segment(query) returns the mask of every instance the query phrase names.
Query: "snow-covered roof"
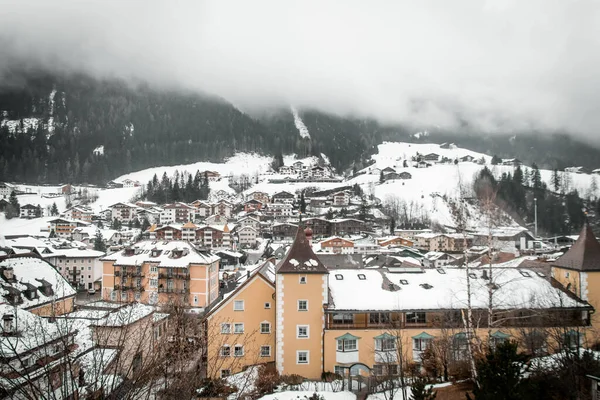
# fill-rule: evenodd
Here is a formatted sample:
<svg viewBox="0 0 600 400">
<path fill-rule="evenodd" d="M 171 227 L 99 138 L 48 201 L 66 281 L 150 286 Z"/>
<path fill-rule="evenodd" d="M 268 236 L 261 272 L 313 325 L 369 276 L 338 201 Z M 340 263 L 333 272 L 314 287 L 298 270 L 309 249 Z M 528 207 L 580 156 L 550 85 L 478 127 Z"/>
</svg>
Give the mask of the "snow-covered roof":
<svg viewBox="0 0 600 400">
<path fill-rule="evenodd" d="M 424 269 L 419 273 L 391 273 L 384 269 L 338 270 L 331 272 L 329 282 L 330 292 L 333 300 L 328 309 L 335 310 L 426 310 L 459 309 L 467 306 L 466 272 L 464 268 L 445 268 L 443 269 Z M 587 303 L 576 300 L 558 288 L 553 287 L 547 279 L 528 269 L 502 268 L 494 268 L 494 282 L 499 287 L 494 296 L 495 309 L 537 309 L 555 307 L 561 308 L 588 307 Z M 476 271 L 470 280 L 472 296 L 471 301 L 474 308 L 486 308 L 488 304 L 488 280 L 482 278 L 482 271 Z M 392 283 L 395 291 L 383 289 Z M 357 293 L 368 293 L 368 296 L 357 296 Z M 360 279 L 358 275 L 363 275 L 365 279 Z"/>
<path fill-rule="evenodd" d="M 23 295 L 21 297 L 23 301 L 19 306 L 20 308 L 27 309 L 36 307 L 54 300 L 76 295 L 76 291 L 58 271 L 50 264 L 42 259 L 31 257 L 17 257 L 6 259 L 0 262 L 0 268 L 13 268 L 14 275 L 17 281 L 16 283 L 9 283 L 4 280 L 0 280 L 1 285 L 0 290 L 0 295 L 4 295 L 8 294 L 7 287 L 11 287 L 22 292 L 27 290 L 29 286 L 38 288 L 36 295 L 32 300 Z M 38 289 L 45 283 L 49 284 L 54 294 L 47 296 Z"/>
<path fill-rule="evenodd" d="M 99 326 L 116 327 L 129 325 L 138 321 L 150 315 L 155 311 L 155 307 L 139 303 L 132 303 L 129 305 L 121 308 L 116 311 L 109 314 L 101 320 L 94 323 L 93 325 Z"/>
<path fill-rule="evenodd" d="M 56 324 L 52 324 L 46 319 L 38 316 L 28 311 L 24 310 L 5 304 L 0 304 L 0 315 L 11 315 L 14 317 L 13 322 L 14 331 L 19 333 L 19 335 L 0 335 L 0 356 L 4 358 L 10 358 L 33 349 L 43 346 L 65 335 L 58 328 Z M 0 332 L 4 332 L 4 327 L 0 325 Z"/>
<path fill-rule="evenodd" d="M 157 263 L 159 267 L 171 267 L 182 268 L 187 267 L 191 264 L 210 264 L 218 261 L 219 257 L 211 253 L 205 252 L 199 252 L 191 245 L 185 241 L 152 241 L 149 240 L 136 243 L 132 248 L 133 255 L 127 255 L 128 249 L 118 251 L 107 256 L 102 259 L 104 261 L 113 261 L 114 265 L 131 266 L 138 266 L 145 262 L 150 262 Z M 183 250 L 183 254 L 179 257 L 173 257 L 173 250 Z M 151 255 L 154 249 L 158 250 L 160 254 L 154 257 Z"/>
</svg>

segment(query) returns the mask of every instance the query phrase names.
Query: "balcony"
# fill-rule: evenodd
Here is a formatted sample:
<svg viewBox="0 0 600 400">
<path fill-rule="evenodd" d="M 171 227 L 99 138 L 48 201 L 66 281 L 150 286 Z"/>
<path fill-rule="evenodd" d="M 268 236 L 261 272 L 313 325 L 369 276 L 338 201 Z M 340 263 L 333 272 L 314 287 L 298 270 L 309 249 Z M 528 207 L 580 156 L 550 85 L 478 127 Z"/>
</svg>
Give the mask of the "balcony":
<svg viewBox="0 0 600 400">
<path fill-rule="evenodd" d="M 337 363 L 346 364 L 351 364 L 359 362 L 359 354 L 358 350 L 354 351 L 336 351 L 336 361 Z"/>
<path fill-rule="evenodd" d="M 114 271 L 114 276 L 119 277 L 121 276 L 121 272 L 120 270 L 118 271 Z"/>
<path fill-rule="evenodd" d="M 158 290 L 159 293 L 167 293 L 180 294 L 184 294 L 189 293 L 189 288 L 164 288 L 159 287 Z"/>
</svg>

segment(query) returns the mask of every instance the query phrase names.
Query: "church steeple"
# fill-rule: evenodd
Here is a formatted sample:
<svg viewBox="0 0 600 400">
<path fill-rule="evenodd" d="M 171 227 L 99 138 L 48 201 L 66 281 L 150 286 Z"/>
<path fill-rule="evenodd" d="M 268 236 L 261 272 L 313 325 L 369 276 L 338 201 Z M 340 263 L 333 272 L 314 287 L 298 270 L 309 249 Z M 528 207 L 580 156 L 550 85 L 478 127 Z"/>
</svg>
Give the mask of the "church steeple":
<svg viewBox="0 0 600 400">
<path fill-rule="evenodd" d="M 555 263 L 556 266 L 568 269 L 583 271 L 600 271 L 600 244 L 596 238 L 586 218 L 586 220 L 578 239 L 565 254 L 558 259 Z"/>
<path fill-rule="evenodd" d="M 298 229 L 296 236 L 291 248 L 284 259 L 280 263 L 277 268 L 277 273 L 303 273 L 328 274 L 328 270 L 322 263 L 315 254 L 312 248 L 310 241 L 301 225 Z M 313 231 L 309 231 L 311 237 Z"/>
</svg>

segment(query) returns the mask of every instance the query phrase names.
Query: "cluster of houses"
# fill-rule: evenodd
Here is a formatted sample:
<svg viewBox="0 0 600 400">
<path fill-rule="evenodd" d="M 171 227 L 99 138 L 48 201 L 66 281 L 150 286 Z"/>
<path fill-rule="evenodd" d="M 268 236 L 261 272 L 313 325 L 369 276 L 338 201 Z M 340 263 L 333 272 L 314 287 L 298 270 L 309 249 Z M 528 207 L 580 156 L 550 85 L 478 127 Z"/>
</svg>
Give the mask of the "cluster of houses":
<svg viewBox="0 0 600 400">
<path fill-rule="evenodd" d="M 333 176 L 332 170 L 327 166 L 316 165 L 312 163 L 299 160 L 290 165 L 286 165 L 280 166 L 277 172 L 278 174 L 295 178 L 299 180 L 312 181 L 318 181 L 331 179 Z"/>
<path fill-rule="evenodd" d="M 134 378 L 147 367 L 155 352 L 168 344 L 167 337 L 169 314 L 160 312 L 157 307 L 136 303 L 98 301 L 76 306 L 76 292 L 70 283 L 56 268 L 34 251 L 28 252 L 23 244 L 18 247 L 0 247 L 0 392 L 3 398 L 21 399 L 46 397 L 67 398 L 104 398 L 122 389 L 123 383 Z"/>
</svg>

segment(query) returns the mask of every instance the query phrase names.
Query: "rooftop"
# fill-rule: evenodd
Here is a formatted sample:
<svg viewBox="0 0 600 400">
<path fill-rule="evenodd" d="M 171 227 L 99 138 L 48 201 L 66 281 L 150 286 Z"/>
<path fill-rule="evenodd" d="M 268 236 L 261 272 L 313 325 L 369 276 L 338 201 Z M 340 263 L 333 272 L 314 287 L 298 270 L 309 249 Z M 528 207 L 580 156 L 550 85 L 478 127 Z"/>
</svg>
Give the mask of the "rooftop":
<svg viewBox="0 0 600 400">
<path fill-rule="evenodd" d="M 310 243 L 305 234 L 303 229 L 299 228 L 291 248 L 288 252 L 285 258 L 281 261 L 277 267 L 277 273 L 311 273 L 326 274 L 328 273 L 327 269 L 315 254 Z"/>
<path fill-rule="evenodd" d="M 585 271 L 600 271 L 600 245 L 588 223 L 586 222 L 578 238 L 568 251 L 562 256 L 554 262 L 556 266 L 574 270 Z"/>
</svg>

